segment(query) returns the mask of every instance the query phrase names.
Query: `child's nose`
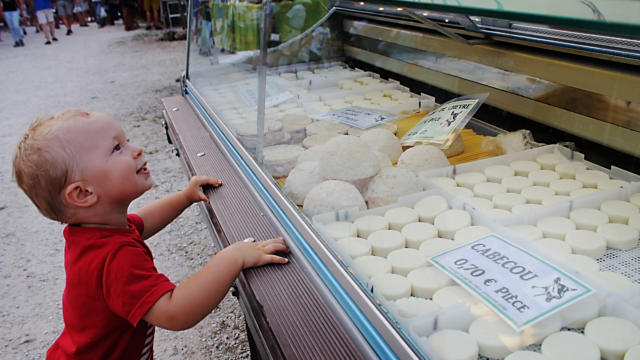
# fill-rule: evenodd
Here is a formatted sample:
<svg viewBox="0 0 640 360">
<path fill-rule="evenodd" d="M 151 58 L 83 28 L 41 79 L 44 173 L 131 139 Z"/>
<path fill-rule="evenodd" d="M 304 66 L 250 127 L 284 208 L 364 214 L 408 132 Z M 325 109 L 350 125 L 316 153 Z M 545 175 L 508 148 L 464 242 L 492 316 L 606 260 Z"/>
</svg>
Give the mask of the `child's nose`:
<svg viewBox="0 0 640 360">
<path fill-rule="evenodd" d="M 140 147 L 133 145 L 132 146 L 135 159 L 136 158 L 140 157 L 143 153 L 143 149 Z"/>
</svg>

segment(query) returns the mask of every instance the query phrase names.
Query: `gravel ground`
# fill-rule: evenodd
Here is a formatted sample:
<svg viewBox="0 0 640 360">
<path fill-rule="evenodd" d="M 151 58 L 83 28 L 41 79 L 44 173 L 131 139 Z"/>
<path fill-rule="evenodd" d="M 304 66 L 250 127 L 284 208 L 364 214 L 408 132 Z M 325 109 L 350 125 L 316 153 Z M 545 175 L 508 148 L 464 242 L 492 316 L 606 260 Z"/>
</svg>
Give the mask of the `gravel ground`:
<svg viewBox="0 0 640 360">
<path fill-rule="evenodd" d="M 41 359 L 63 328 L 61 303 L 64 281 L 62 226 L 41 216 L 25 195 L 19 189 L 11 177 L 11 158 L 18 140 L 38 114 L 55 113 L 72 107 L 108 113 L 121 121 L 132 142 L 143 147 L 156 185 L 132 205 L 132 210 L 184 187 L 187 182 L 187 174 L 167 143 L 162 127 L 161 98 L 179 94 L 178 79 L 184 69 L 185 41 L 165 42 L 157 41 L 162 32 L 124 32 L 122 25 L 99 29 L 93 24 L 87 28 L 74 27 L 73 36 L 63 36 L 63 30 L 58 30 L 59 42 L 45 46 L 43 35 L 30 26 L 24 48 L 13 48 L 10 34 L 3 31 L 0 46 L 0 61 L 2 72 L 0 91 L 1 126 L 0 135 L 0 222 L 0 270 L 3 290 L 0 294 L 0 335 L 3 359 Z M 205 319 L 192 329 L 180 332 L 172 332 L 159 329 L 156 334 L 155 347 L 156 359 L 231 359 L 250 358 L 242 312 L 235 298 L 228 294 L 221 304 Z M 204 265 L 216 251 L 199 207 L 193 206 L 148 242 L 154 254 L 156 267 L 178 284 Z"/>
</svg>

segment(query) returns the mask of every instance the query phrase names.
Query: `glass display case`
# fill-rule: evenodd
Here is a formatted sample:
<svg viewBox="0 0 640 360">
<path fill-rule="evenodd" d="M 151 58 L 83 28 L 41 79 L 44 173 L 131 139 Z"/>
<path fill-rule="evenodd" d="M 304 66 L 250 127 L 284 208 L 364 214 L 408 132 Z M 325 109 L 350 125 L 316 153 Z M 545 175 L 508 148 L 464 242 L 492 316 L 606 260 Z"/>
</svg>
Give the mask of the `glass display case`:
<svg viewBox="0 0 640 360">
<path fill-rule="evenodd" d="M 284 237 L 292 250 L 289 265 L 245 270 L 236 283 L 254 354 L 266 358 L 446 358 L 454 348 L 472 357 L 501 358 L 519 350 L 545 352 L 544 338 L 565 331 L 605 347 L 582 329 L 597 315 L 628 319 L 630 329 L 640 326 L 638 240 L 640 225 L 640 94 L 640 1 L 574 1 L 537 3 L 535 9 L 518 1 L 380 1 L 374 2 L 295 0 L 254 4 L 249 2 L 191 1 L 189 5 L 187 59 L 180 97 L 164 99 L 167 134 L 191 174 L 221 177 L 226 186 L 206 192 L 212 197 L 206 213 L 218 248 L 246 238 Z M 564 309 L 549 311 L 543 320 L 515 330 L 507 325 L 508 311 L 431 258 L 442 251 L 461 248 L 492 233 L 587 287 L 586 295 Z M 449 111 L 452 124 L 458 115 L 449 100 L 482 94 L 483 103 L 450 133 L 450 141 L 408 140 L 434 113 Z M 604 215 L 616 230 L 598 226 L 584 213 Z M 597 236 L 597 251 L 582 244 L 590 236 Z M 450 340 L 460 346 L 443 346 Z M 539 294 L 559 295 L 546 290 Z"/>
</svg>

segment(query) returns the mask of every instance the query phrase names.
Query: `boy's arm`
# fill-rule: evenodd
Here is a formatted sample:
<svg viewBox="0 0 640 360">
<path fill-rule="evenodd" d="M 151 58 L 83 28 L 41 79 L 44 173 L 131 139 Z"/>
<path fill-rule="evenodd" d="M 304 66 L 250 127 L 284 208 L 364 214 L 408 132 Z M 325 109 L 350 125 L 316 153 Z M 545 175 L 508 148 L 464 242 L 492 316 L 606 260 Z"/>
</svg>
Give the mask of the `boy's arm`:
<svg viewBox="0 0 640 360">
<path fill-rule="evenodd" d="M 193 203 L 201 201 L 209 201 L 200 187 L 208 185 L 216 187 L 222 184 L 220 180 L 204 176 L 193 176 L 185 189 L 172 194 L 143 207 L 136 212 L 142 219 L 144 223 L 143 239 L 147 239 L 162 229 L 172 221 Z"/>
<path fill-rule="evenodd" d="M 195 325 L 212 311 L 224 297 L 242 269 L 272 263 L 287 263 L 287 259 L 273 254 L 277 252 L 289 252 L 282 238 L 277 238 L 255 243 L 238 242 L 224 249 L 218 253 L 199 271 L 180 284 L 172 291 L 166 293 L 156 302 L 144 316 L 143 319 L 151 324 L 170 330 L 182 330 L 190 328 Z"/>
</svg>

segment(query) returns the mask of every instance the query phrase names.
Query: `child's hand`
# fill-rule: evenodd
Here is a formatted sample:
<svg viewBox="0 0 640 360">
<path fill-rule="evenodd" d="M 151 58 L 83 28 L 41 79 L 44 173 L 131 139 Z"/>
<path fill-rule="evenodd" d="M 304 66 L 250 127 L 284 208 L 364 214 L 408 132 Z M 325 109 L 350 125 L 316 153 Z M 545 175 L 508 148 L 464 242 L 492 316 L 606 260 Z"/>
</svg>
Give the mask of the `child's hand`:
<svg viewBox="0 0 640 360">
<path fill-rule="evenodd" d="M 190 179 L 189 183 L 186 188 L 182 191 L 184 195 L 190 203 L 193 203 L 201 201 L 209 202 L 209 200 L 202 190 L 202 186 L 210 186 L 217 187 L 222 185 L 222 182 L 218 179 L 206 176 L 195 176 Z"/>
<path fill-rule="evenodd" d="M 288 262 L 288 259 L 274 254 L 277 252 L 289 253 L 289 250 L 285 243 L 283 238 L 275 238 L 256 242 L 236 242 L 228 248 L 240 255 L 243 261 L 243 269 L 260 266 L 267 264 L 274 263 L 284 264 Z"/>
</svg>

